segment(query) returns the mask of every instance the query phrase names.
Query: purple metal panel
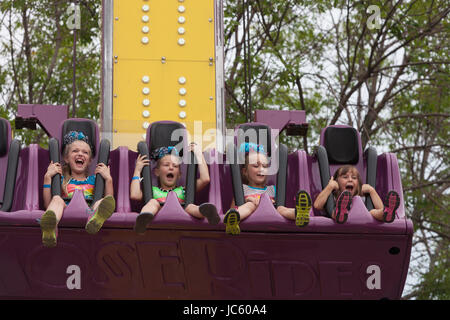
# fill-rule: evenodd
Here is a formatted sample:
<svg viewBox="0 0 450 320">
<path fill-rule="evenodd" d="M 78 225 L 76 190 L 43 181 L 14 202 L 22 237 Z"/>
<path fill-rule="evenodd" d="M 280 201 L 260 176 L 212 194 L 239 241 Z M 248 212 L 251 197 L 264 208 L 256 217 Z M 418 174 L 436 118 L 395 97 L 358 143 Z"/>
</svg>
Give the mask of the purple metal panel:
<svg viewBox="0 0 450 320">
<path fill-rule="evenodd" d="M 358 234 L 355 242 L 355 235 L 335 234 L 286 234 L 256 233 L 228 236 L 221 232 L 188 231 L 180 230 L 153 230 L 140 237 L 130 230 L 102 229 L 98 235 L 89 235 L 84 230 L 71 228 L 60 228 L 57 248 L 46 248 L 42 246 L 39 228 L 2 227 L 0 234 L 0 297 L 15 298 L 102 299 L 114 298 L 119 299 L 360 299 L 400 299 L 402 274 L 409 241 L 407 235 L 380 235 Z M 79 288 L 68 289 L 74 271 L 68 272 L 70 266 L 77 266 L 80 279 Z"/>
<path fill-rule="evenodd" d="M 301 110 L 255 110 L 255 122 L 258 122 L 266 124 L 273 129 L 277 129 L 280 133 L 284 129 L 287 124 L 306 124 L 306 115 L 305 111 Z"/>
<path fill-rule="evenodd" d="M 68 113 L 68 105 L 51 105 L 23 104 L 19 104 L 16 117 L 27 119 L 37 119 L 43 127 L 50 137 L 60 137 L 60 125 L 63 121 L 67 119 Z"/>
</svg>

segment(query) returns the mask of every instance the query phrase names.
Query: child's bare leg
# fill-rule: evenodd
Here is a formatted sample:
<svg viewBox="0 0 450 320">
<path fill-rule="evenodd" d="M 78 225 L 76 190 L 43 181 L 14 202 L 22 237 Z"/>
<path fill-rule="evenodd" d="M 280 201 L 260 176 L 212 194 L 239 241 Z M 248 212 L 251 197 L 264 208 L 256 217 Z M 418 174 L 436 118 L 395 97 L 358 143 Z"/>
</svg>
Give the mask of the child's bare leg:
<svg viewBox="0 0 450 320">
<path fill-rule="evenodd" d="M 40 222 L 41 229 L 42 233 L 42 240 L 43 244 L 47 247 L 56 247 L 57 229 L 57 224 L 62 219 L 63 211 L 66 205 L 63 199 L 59 196 L 54 196 L 51 201 L 46 211 L 42 216 Z"/>
<path fill-rule="evenodd" d="M 278 206 L 277 209 L 278 213 L 287 219 L 294 220 L 295 220 L 295 209 L 293 208 L 288 208 L 284 206 Z"/>
<path fill-rule="evenodd" d="M 199 208 L 200 207 L 194 204 L 189 204 L 185 209 L 186 212 L 191 215 L 197 218 L 202 219 L 205 217 L 200 213 Z"/>
<path fill-rule="evenodd" d="M 199 206 L 193 204 L 189 204 L 185 209 L 186 212 L 191 215 L 195 217 L 200 219 L 207 218 L 209 224 L 215 225 L 219 223 L 220 222 L 220 218 L 217 211 L 216 207 L 213 204 L 209 203 L 204 203 Z"/>
<path fill-rule="evenodd" d="M 156 200 L 155 199 L 151 199 L 150 201 L 146 203 L 142 209 L 140 214 L 137 216 L 134 228 L 135 232 L 139 234 L 143 234 L 145 233 L 147 224 L 151 222 L 156 214 L 158 213 L 161 207 L 160 203 Z"/>
<path fill-rule="evenodd" d="M 384 221 L 384 210 L 382 209 L 372 209 L 371 211 L 370 209 L 370 213 L 376 220 L 383 221 Z"/>
<path fill-rule="evenodd" d="M 252 202 L 247 202 L 242 205 L 238 207 L 237 211 L 239 212 L 241 221 L 248 217 L 249 216 L 256 210 L 257 206 Z"/>
<path fill-rule="evenodd" d="M 58 223 L 61 219 L 63 214 L 63 211 L 66 206 L 65 202 L 64 201 L 60 196 L 56 195 L 55 197 L 54 195 L 46 211 L 53 211 L 56 217 Z"/>
<path fill-rule="evenodd" d="M 155 215 L 158 213 L 161 207 L 160 203 L 156 200 L 155 199 L 151 199 L 150 201 L 145 204 L 141 211 L 141 213 L 145 212 L 149 212 Z"/>
</svg>

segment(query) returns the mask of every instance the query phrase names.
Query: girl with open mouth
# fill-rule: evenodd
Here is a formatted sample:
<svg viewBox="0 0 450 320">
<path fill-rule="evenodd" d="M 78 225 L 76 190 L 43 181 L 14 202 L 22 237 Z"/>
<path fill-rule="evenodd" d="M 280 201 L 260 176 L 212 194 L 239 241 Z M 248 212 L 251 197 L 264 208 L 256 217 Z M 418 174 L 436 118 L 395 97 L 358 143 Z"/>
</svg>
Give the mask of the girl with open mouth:
<svg viewBox="0 0 450 320">
<path fill-rule="evenodd" d="M 346 165 L 339 168 L 331 178 L 328 184 L 317 197 L 314 203 L 314 208 L 318 210 L 323 210 L 326 204 L 329 195 L 333 193 L 336 201 L 336 206 L 332 215 L 332 219 L 341 224 L 347 221 L 352 202 L 352 197 L 356 196 L 369 195 L 375 208 L 369 211 L 372 216 L 379 221 L 390 222 L 394 221 L 396 212 L 399 206 L 400 198 L 396 191 L 389 191 L 386 197 L 384 204 L 377 192 L 373 187 L 367 184 L 362 184 L 361 176 L 355 166 Z"/>
<path fill-rule="evenodd" d="M 151 156 L 157 163 L 154 172 L 158 179 L 159 186 L 152 186 L 153 198 L 145 204 L 140 213 L 137 217 L 134 229 L 139 234 L 144 234 L 148 225 L 163 206 L 170 191 L 175 192 L 179 202 L 183 205 L 185 201 L 185 190 L 183 186 L 177 186 L 181 173 L 180 166 L 181 160 L 175 147 L 162 147 L 153 151 Z M 185 207 L 185 211 L 192 216 L 199 219 L 207 218 L 209 224 L 216 225 L 221 221 L 215 205 L 208 203 L 204 203 L 199 206 L 193 204 L 189 204 Z M 140 181 L 142 169 L 150 164 L 150 160 L 145 156 L 139 154 L 136 163 L 135 169 L 130 188 L 130 199 L 141 201 L 143 197 Z M 197 159 L 203 159 L 198 162 L 199 177 L 196 181 L 196 190 L 200 192 L 210 181 L 210 177 L 206 161 L 201 151 L 195 144 L 190 144 L 190 151 L 193 151 Z"/>
</svg>

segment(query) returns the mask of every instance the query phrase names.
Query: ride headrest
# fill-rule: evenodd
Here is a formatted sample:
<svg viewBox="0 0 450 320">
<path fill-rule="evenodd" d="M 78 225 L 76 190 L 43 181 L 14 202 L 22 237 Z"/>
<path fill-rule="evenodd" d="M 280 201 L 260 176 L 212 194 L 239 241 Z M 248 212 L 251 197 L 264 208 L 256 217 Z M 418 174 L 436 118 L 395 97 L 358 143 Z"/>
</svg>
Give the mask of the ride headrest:
<svg viewBox="0 0 450 320">
<path fill-rule="evenodd" d="M 71 131 L 82 132 L 89 142 L 88 144 L 91 146 L 92 152 L 92 156 L 94 157 L 96 153 L 96 148 L 97 140 L 96 129 L 97 127 L 95 122 L 88 120 L 84 121 L 70 120 L 66 120 L 63 125 L 62 130 L 61 148 L 61 152 L 63 152 L 65 147 L 64 136 Z"/>
<path fill-rule="evenodd" d="M 0 118 L 0 157 L 2 157 L 6 155 L 8 150 L 8 129 L 9 127 L 6 119 Z"/>
<path fill-rule="evenodd" d="M 243 124 L 238 126 L 236 134 L 237 134 L 236 144 L 239 152 L 240 146 L 244 143 L 254 144 L 258 146 L 262 146 L 262 148 L 269 158 L 271 155 L 271 131 L 270 127 L 264 124 Z"/>
<path fill-rule="evenodd" d="M 161 121 L 161 122 L 153 122 L 149 128 L 149 134 L 147 140 L 148 145 L 149 143 L 149 149 L 150 155 L 156 149 L 163 147 L 170 147 L 177 146 L 177 150 L 180 157 L 183 156 L 183 148 L 179 145 L 183 146 L 184 140 L 186 136 L 186 129 L 181 123 L 175 122 Z M 178 129 L 181 129 L 181 131 L 173 132 Z"/>
<path fill-rule="evenodd" d="M 327 151 L 328 160 L 330 164 L 357 164 L 359 160 L 359 143 L 358 134 L 357 130 L 351 127 L 329 127 L 325 129 L 324 138 L 324 146 Z"/>
</svg>

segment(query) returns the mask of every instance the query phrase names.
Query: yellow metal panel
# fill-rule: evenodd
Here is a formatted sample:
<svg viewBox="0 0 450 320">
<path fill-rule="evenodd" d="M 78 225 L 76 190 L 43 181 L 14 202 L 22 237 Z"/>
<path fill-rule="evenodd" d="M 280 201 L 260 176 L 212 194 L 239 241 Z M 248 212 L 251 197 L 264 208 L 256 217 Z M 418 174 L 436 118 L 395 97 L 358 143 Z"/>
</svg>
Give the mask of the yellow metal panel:
<svg viewBox="0 0 450 320">
<path fill-rule="evenodd" d="M 168 60 L 208 61 L 210 57 L 214 58 L 214 0 L 200 0 L 180 2 L 176 0 L 143 1 L 139 0 L 114 0 L 114 20 L 113 53 L 121 59 L 134 59 L 159 60 L 164 56 Z M 179 39 L 184 39 L 185 45 L 178 45 Z M 148 38 L 148 44 L 141 43 L 144 37 Z M 143 33 L 143 27 L 148 27 L 148 33 Z M 184 28 L 184 34 L 179 34 L 179 28 Z M 149 8 L 147 12 L 143 11 L 145 4 Z M 179 23 L 179 18 L 184 18 L 184 23 Z M 143 21 L 144 16 L 148 17 L 148 22 Z M 179 12 L 180 7 L 184 7 L 184 12 Z"/>
<path fill-rule="evenodd" d="M 114 66 L 113 129 L 114 127 L 113 148 L 124 145 L 135 151 L 137 143 L 142 140 L 146 131 L 143 123 L 164 120 L 178 121 L 184 123 L 192 136 L 194 132 L 195 121 L 201 121 L 201 124 L 197 123 L 197 134 L 201 134 L 208 130 L 213 129 L 214 133 L 208 137 L 204 137 L 204 147 L 215 141 L 216 115 L 215 102 L 215 67 L 208 62 L 178 62 L 168 61 L 164 64 L 159 61 L 119 60 Z M 146 85 L 142 80 L 144 76 L 149 76 L 149 81 Z M 144 111 L 149 111 L 150 116 L 146 118 L 142 115 Z M 179 83 L 180 77 L 184 77 L 186 81 L 183 85 Z M 185 119 L 180 118 L 180 112 L 186 112 Z M 182 87 L 187 92 L 183 95 L 179 94 Z M 180 100 L 184 100 L 186 104 L 184 107 L 180 106 Z M 150 104 L 145 107 L 143 103 L 146 98 Z M 143 92 L 144 88 L 150 89 L 148 95 Z"/>
</svg>

